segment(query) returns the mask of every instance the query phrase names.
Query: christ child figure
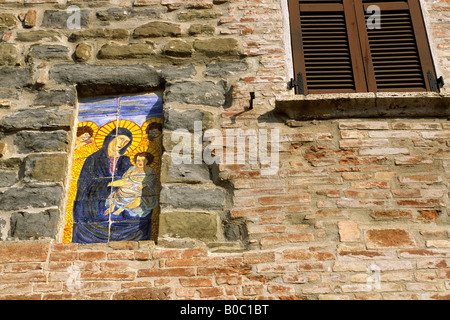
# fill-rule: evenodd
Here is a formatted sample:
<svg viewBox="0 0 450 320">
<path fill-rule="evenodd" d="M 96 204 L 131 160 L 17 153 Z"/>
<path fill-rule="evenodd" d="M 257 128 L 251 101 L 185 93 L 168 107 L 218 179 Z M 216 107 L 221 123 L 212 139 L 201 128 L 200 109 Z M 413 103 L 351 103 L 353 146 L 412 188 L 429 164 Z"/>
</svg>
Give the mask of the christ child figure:
<svg viewBox="0 0 450 320">
<path fill-rule="evenodd" d="M 111 182 L 108 186 L 117 187 L 119 188 L 112 192 L 106 204 L 107 208 L 105 215 L 110 214 L 118 215 L 126 209 L 132 216 L 141 217 L 148 216 L 157 205 L 157 178 L 155 172 L 150 166 L 154 160 L 154 156 L 147 152 L 141 152 L 134 156 L 135 166 L 129 168 L 123 175 L 122 179 Z"/>
</svg>

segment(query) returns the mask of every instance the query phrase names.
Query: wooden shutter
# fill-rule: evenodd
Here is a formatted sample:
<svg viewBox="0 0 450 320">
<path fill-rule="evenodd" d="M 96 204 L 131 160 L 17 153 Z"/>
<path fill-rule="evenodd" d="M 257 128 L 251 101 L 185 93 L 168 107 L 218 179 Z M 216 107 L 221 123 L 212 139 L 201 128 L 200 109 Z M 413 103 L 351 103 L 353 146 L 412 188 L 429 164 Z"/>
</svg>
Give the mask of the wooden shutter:
<svg viewBox="0 0 450 320">
<path fill-rule="evenodd" d="M 296 76 L 300 73 L 302 74 L 305 93 L 346 92 L 355 92 L 365 90 L 363 65 L 356 25 L 356 21 L 351 6 L 351 0 L 290 0 L 289 4 L 292 9 L 290 14 L 291 24 L 291 29 L 294 33 L 292 40 L 294 51 L 294 69 Z"/>
<path fill-rule="evenodd" d="M 428 77 L 436 78 L 420 8 L 417 0 L 392 1 L 384 0 L 289 0 L 290 15 L 295 74 L 301 73 L 304 86 L 304 93 L 362 92 L 399 91 L 428 91 L 432 89 Z M 366 9 L 371 5 L 377 5 L 381 10 L 381 29 L 368 29 L 366 23 L 370 15 Z"/>
</svg>

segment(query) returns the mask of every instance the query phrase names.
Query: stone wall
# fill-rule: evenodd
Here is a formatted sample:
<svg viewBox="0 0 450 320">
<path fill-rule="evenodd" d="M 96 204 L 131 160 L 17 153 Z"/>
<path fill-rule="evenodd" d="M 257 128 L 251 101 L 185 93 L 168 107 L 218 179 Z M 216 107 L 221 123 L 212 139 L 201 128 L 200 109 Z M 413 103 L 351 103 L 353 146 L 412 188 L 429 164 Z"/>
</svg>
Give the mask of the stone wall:
<svg viewBox="0 0 450 320">
<path fill-rule="evenodd" d="M 286 89 L 290 71 L 284 25 L 286 17 L 279 1 L 185 0 L 83 1 L 29 0 L 0 0 L 0 233 L 0 299 L 209 299 L 213 298 L 276 299 L 450 299 L 450 232 L 449 227 L 450 126 L 446 117 L 382 117 L 371 119 L 338 117 L 334 119 L 296 120 L 274 111 L 283 102 L 290 108 L 302 108 L 301 100 Z M 154 90 L 164 91 L 164 120 L 160 236 L 157 242 L 122 242 L 86 245 L 61 243 L 78 97 L 149 92 Z M 236 129 L 279 129 L 279 166 L 274 174 L 262 174 L 265 165 L 248 163 L 172 165 L 171 154 L 176 142 L 172 141 L 172 133 L 179 128 L 194 133 L 194 121 L 202 121 L 202 130 L 217 129 L 223 134 Z M 448 2 L 423 2 L 437 68 L 447 84 L 450 80 L 448 66 Z M 432 99 L 439 99 L 438 108 L 448 108 L 447 86 Z M 79 7 L 79 27 L 73 28 L 73 11 L 65 10 L 71 5 Z M 350 96 L 351 105 L 364 110 L 363 96 Z M 427 104 L 429 95 L 415 95 L 414 104 Z M 407 99 L 393 100 L 404 104 Z"/>
</svg>

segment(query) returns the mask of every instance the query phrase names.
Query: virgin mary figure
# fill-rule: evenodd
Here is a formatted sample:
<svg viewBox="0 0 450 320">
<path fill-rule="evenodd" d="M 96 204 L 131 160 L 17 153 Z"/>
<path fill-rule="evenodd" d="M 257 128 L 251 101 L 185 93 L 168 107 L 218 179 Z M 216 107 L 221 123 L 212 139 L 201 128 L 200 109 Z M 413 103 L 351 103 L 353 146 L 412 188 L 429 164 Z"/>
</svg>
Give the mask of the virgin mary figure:
<svg viewBox="0 0 450 320">
<path fill-rule="evenodd" d="M 101 149 L 86 158 L 80 173 L 77 185 L 77 191 L 74 203 L 73 212 L 73 218 L 74 222 L 72 236 L 72 242 L 81 243 L 89 243 L 125 240 L 145 240 L 149 227 L 138 220 L 132 221 L 117 221 L 114 227 L 111 226 L 109 216 L 104 214 L 106 210 L 106 203 L 109 196 L 117 188 L 110 185 L 113 180 L 121 179 L 123 175 L 132 165 L 129 157 L 124 155 L 132 143 L 133 137 L 131 131 L 125 128 L 119 127 L 113 129 L 104 139 Z"/>
</svg>

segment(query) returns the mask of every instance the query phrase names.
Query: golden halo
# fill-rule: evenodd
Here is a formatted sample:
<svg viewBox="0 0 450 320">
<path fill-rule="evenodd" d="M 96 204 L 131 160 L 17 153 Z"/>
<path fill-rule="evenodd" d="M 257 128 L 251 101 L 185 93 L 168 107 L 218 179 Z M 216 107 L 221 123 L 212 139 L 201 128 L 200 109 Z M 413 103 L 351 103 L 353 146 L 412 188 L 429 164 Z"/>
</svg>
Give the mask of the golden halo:
<svg viewBox="0 0 450 320">
<path fill-rule="evenodd" d="M 147 140 L 146 130 L 150 123 L 156 122 L 157 123 L 163 123 L 163 118 L 161 117 L 154 117 L 156 118 L 151 118 L 147 120 L 142 124 L 141 129 L 144 136 L 144 138 L 142 141 L 143 144 L 147 144 L 145 143 L 149 140 Z"/>
<path fill-rule="evenodd" d="M 121 121 L 114 120 L 102 126 L 98 131 L 94 139 L 96 144 L 99 149 L 102 148 L 104 140 L 109 133 L 114 130 L 118 127 L 126 128 L 132 133 L 133 139 L 132 143 L 127 150 L 125 154 L 130 154 L 140 143 L 142 139 L 142 132 L 139 126 L 135 123 L 131 121 L 127 120 L 119 120 Z"/>
<path fill-rule="evenodd" d="M 163 121 L 162 117 L 154 117 L 156 118 L 151 118 L 147 120 L 143 123 L 141 129 L 142 127 L 142 131 L 144 135 L 146 131 L 146 129 L 149 125 L 151 123 L 155 122 L 159 123 L 163 123 Z"/>
<path fill-rule="evenodd" d="M 94 131 L 94 137 L 99 129 L 98 125 L 95 123 L 91 121 L 83 121 L 78 123 L 77 128 L 85 126 L 87 126 L 91 127 Z"/>
</svg>

